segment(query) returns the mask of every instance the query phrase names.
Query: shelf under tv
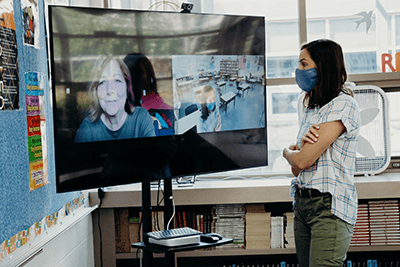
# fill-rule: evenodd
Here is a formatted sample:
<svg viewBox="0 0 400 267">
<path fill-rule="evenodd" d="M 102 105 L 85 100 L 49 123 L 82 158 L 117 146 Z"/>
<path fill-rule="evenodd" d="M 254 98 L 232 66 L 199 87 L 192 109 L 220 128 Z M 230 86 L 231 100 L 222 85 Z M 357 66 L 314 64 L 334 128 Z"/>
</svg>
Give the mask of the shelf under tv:
<svg viewBox="0 0 400 267">
<path fill-rule="evenodd" d="M 176 255 L 178 257 L 219 257 L 234 256 L 269 255 L 292 255 L 296 254 L 295 248 L 281 248 L 279 249 L 233 249 L 198 251 L 199 250 L 177 252 Z M 400 251 L 400 246 L 391 246 L 364 246 L 350 247 L 348 252 L 381 252 L 385 251 L 389 252 L 392 251 L 396 252 Z M 136 252 L 130 253 L 117 253 L 116 258 L 119 259 L 132 259 L 136 258 Z M 155 254 L 155 257 L 162 257 L 165 255 L 159 254 Z"/>
</svg>

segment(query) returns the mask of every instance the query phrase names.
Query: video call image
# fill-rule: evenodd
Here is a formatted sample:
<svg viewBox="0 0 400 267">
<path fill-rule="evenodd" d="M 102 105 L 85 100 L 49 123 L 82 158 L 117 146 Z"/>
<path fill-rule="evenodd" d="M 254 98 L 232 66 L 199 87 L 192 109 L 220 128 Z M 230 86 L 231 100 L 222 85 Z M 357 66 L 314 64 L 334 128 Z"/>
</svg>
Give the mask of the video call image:
<svg viewBox="0 0 400 267">
<path fill-rule="evenodd" d="M 251 55 L 232 56 L 214 55 L 198 56 L 194 55 L 172 56 L 173 85 L 175 124 L 175 134 L 182 134 L 195 127 L 197 133 L 202 133 L 260 128 L 265 127 L 265 94 L 263 81 L 264 77 L 264 57 Z"/>
<path fill-rule="evenodd" d="M 86 60 L 76 60 L 75 69 L 86 68 L 85 76 L 80 84 L 72 84 L 68 87 L 57 86 L 59 100 L 58 105 L 68 111 L 69 118 L 73 118 L 76 131 L 73 138 L 73 143 L 79 143 L 148 137 L 164 135 L 173 135 L 174 122 L 171 101 L 160 96 L 157 86 L 157 82 L 153 65 L 149 58 L 139 53 L 130 53 L 126 55 L 104 55 L 96 56 Z M 72 106 L 71 99 L 77 101 L 75 108 L 66 109 L 67 104 Z M 63 103 L 61 99 L 68 102 Z"/>
</svg>

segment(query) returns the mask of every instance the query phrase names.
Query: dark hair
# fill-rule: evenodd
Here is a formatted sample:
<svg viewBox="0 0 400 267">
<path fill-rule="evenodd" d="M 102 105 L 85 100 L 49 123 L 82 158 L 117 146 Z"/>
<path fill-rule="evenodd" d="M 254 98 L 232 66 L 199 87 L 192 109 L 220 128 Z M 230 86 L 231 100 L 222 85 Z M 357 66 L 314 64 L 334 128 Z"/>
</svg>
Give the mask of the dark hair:
<svg viewBox="0 0 400 267">
<path fill-rule="evenodd" d="M 130 72 L 125 63 L 119 58 L 115 56 L 111 55 L 102 55 L 95 62 L 90 74 L 88 86 L 88 93 L 91 100 L 91 104 L 89 107 L 89 116 L 93 122 L 97 121 L 100 117 L 103 112 L 99 102 L 99 99 L 97 93 L 97 89 L 99 85 L 99 81 L 102 74 L 107 65 L 112 61 L 116 61 L 123 74 L 127 87 L 127 99 L 125 103 L 125 110 L 129 115 L 134 111 L 134 107 L 135 97 L 132 87 L 131 81 Z"/>
<path fill-rule="evenodd" d="M 155 73 L 152 65 L 149 59 L 144 55 L 140 53 L 132 53 L 127 55 L 124 59 L 124 61 L 130 71 L 133 89 L 135 96 L 135 106 L 139 106 L 141 105 L 140 101 L 142 96 L 142 90 L 146 90 L 146 92 L 152 92 L 157 93 L 157 86 L 155 77 Z"/>
<path fill-rule="evenodd" d="M 302 45 L 301 50 L 306 49 L 310 55 L 311 59 L 316 63 L 316 70 L 318 74 L 318 81 L 311 91 L 306 94 L 305 101 L 308 101 L 307 105 L 309 108 L 322 107 L 333 99 L 338 96 L 341 91 L 352 96 L 352 92 L 344 86 L 347 79 L 347 73 L 345 67 L 344 58 L 341 46 L 332 40 L 324 39 L 319 39 Z"/>
</svg>

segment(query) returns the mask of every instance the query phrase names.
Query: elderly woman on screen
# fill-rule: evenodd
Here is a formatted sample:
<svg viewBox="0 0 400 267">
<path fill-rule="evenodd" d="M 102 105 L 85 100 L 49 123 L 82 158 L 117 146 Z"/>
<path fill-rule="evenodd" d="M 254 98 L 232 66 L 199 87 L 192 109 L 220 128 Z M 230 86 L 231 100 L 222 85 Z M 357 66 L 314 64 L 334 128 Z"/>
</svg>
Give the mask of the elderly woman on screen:
<svg viewBox="0 0 400 267">
<path fill-rule="evenodd" d="M 76 133 L 75 142 L 84 142 L 101 141 L 155 136 L 153 124 L 150 115 L 147 110 L 139 106 L 134 106 L 135 98 L 129 71 L 125 64 L 121 59 L 111 56 L 102 56 L 95 64 L 92 70 L 88 87 L 88 92 L 91 103 L 89 110 L 89 115 L 84 119 Z"/>
</svg>

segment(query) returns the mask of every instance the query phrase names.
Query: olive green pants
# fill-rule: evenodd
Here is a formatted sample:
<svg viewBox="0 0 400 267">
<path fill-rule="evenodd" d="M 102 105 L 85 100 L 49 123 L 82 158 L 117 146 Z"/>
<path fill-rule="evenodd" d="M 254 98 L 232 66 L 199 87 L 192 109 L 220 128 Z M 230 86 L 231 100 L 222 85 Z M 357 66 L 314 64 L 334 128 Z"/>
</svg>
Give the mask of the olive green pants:
<svg viewBox="0 0 400 267">
<path fill-rule="evenodd" d="M 301 267 L 341 266 L 346 258 L 346 254 L 348 250 L 353 231 L 353 226 L 347 223 L 335 216 L 331 213 L 331 195 L 328 193 L 316 197 L 310 196 L 301 196 L 296 192 L 294 214 L 294 228 L 297 257 Z"/>
</svg>

